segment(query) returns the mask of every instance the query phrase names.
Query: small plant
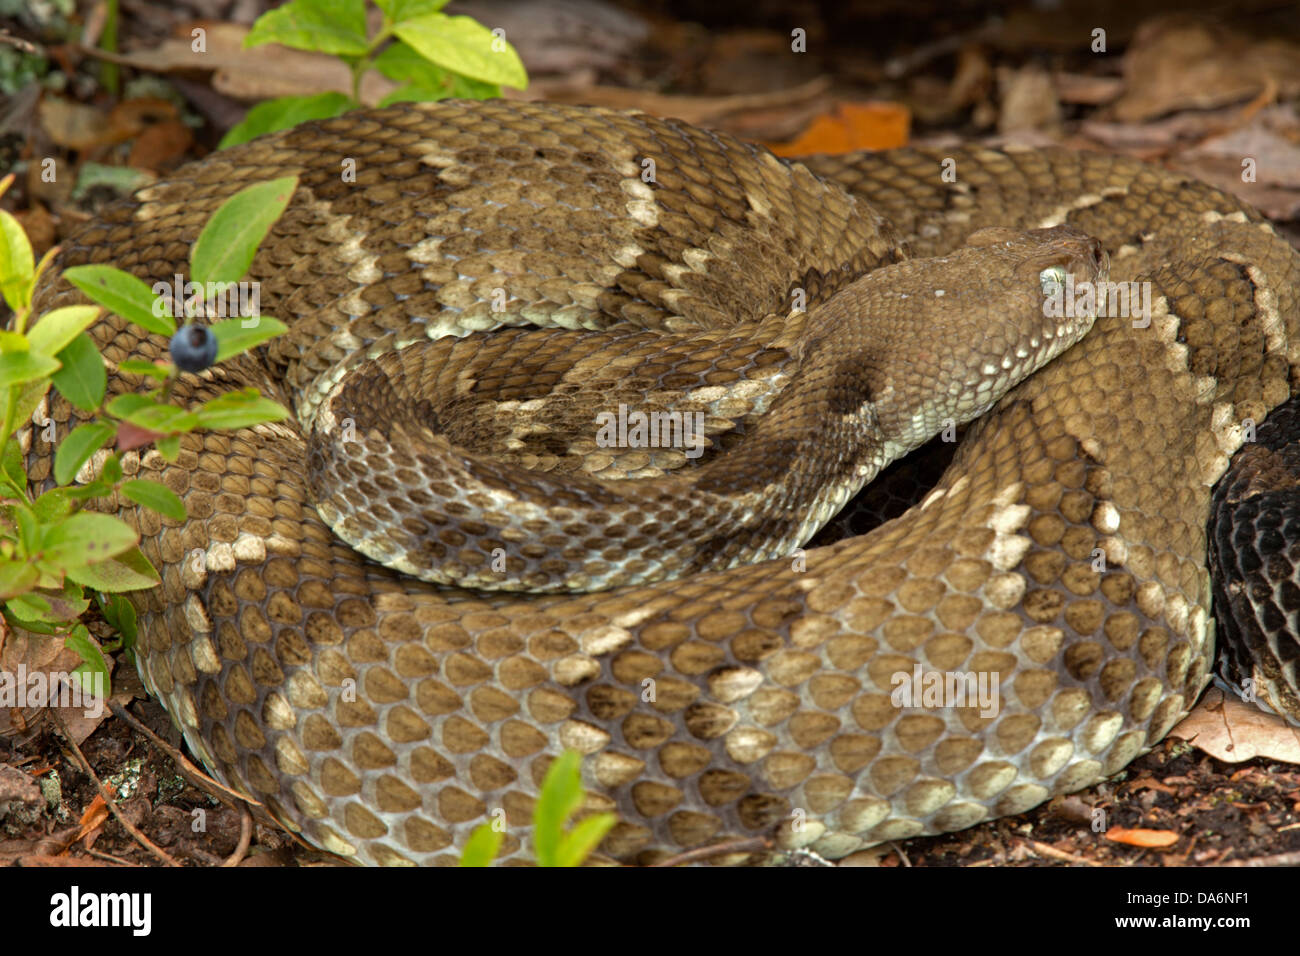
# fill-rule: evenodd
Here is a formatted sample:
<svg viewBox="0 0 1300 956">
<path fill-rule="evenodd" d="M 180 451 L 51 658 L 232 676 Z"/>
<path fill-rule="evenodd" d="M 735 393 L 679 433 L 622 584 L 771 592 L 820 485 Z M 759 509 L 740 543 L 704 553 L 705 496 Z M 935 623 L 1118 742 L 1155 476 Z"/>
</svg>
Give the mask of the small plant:
<svg viewBox="0 0 1300 956">
<path fill-rule="evenodd" d="M 549 767 L 536 803 L 533 816 L 533 838 L 537 865 L 551 867 L 579 867 L 594 850 L 616 822 L 616 815 L 608 813 L 592 814 L 565 830 L 566 824 L 582 805 L 585 796 L 580 774 L 581 754 L 568 749 Z M 498 853 L 504 837 L 504 831 L 494 829 L 494 823 L 485 823 L 475 829 L 467 842 L 460 861 L 462 867 L 487 867 Z"/>
<path fill-rule="evenodd" d="M 528 78 L 519 57 L 500 30 L 491 31 L 467 16 L 449 16 L 439 11 L 449 0 L 373 0 L 384 16 L 376 34 L 367 37 L 366 0 L 294 0 L 264 14 L 256 21 L 244 41 L 245 48 L 273 42 L 297 49 L 333 54 L 348 64 L 352 74 L 351 96 L 333 92 L 309 96 L 292 96 L 268 100 L 253 107 L 242 122 L 229 130 L 219 145 L 223 148 L 310 120 L 329 118 L 360 106 L 360 88 L 362 76 L 372 68 L 402 85 L 380 101 L 381 106 L 404 101 L 432 101 L 450 97 L 481 99 L 499 96 L 503 85 L 524 90 Z"/>
<path fill-rule="evenodd" d="M 31 321 L 32 291 L 57 250 L 52 248 L 37 266 L 23 228 L 11 214 L 0 209 L 0 292 L 15 314 L 10 330 L 0 331 L 0 612 L 8 624 L 39 634 L 59 635 L 84 658 L 78 673 L 99 672 L 107 679 L 107 667 L 78 617 L 90 606 L 85 588 L 114 595 L 100 600 L 106 616 L 129 638 L 135 630 L 134 610 L 114 593 L 150 588 L 161 579 L 138 548 L 139 536 L 119 517 L 84 510 L 85 502 L 115 493 L 178 522 L 187 516 L 181 499 L 163 484 L 145 479 L 125 480 L 119 453 L 152 444 L 167 461 L 177 458 L 181 434 L 198 429 L 233 429 L 285 418 L 289 412 L 251 389 L 227 394 L 186 409 L 167 402 L 180 370 L 196 371 L 250 349 L 285 330 L 284 324 L 267 316 L 229 318 L 206 327 L 188 325 L 178 333 L 169 302 L 135 276 L 110 266 L 88 265 L 66 269 L 63 275 L 97 305 L 62 306 Z M 219 208 L 202 231 L 191 252 L 191 279 L 181 305 L 185 315 L 209 314 L 205 290 L 223 292 L 244 276 L 261 241 L 289 202 L 298 180 L 288 177 L 242 189 Z M 101 315 L 102 307 L 154 334 L 173 336 L 172 363 L 126 360 L 117 367 L 159 383 L 150 392 L 120 394 L 104 404 L 107 382 L 103 358 L 87 330 Z M 29 420 L 52 384 L 77 409 L 100 416 L 77 427 L 58 444 L 53 464 L 55 486 L 32 499 L 16 431 Z M 107 445 L 115 446 L 84 484 L 71 484 L 93 456 Z M 33 441 L 56 439 L 53 421 L 34 427 Z M 0 182 L 0 196 L 13 180 L 12 174 Z"/>
</svg>

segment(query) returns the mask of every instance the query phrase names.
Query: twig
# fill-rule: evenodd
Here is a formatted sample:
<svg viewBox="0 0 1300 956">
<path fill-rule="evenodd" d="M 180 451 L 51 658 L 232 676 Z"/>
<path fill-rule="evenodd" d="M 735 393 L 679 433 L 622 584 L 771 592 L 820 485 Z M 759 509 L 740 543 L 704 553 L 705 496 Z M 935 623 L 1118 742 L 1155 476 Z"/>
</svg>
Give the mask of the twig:
<svg viewBox="0 0 1300 956">
<path fill-rule="evenodd" d="M 1032 850 L 1039 855 L 1062 862 L 1067 862 L 1094 867 L 1101 866 L 1098 862 L 1063 851 L 1057 849 L 1047 844 L 1032 840 L 1025 841 Z"/>
<path fill-rule="evenodd" d="M 86 848 L 84 852 L 93 857 L 107 861 L 123 867 L 143 868 L 141 865 L 94 849 Z"/>
<path fill-rule="evenodd" d="M 240 806 L 241 818 L 241 829 L 239 843 L 231 856 L 221 863 L 221 867 L 235 867 L 244 859 L 250 846 L 253 829 L 253 821 L 251 813 L 246 804 Z"/>
<path fill-rule="evenodd" d="M 223 785 L 197 767 L 180 751 L 169 744 L 131 714 L 119 702 L 110 702 L 109 707 L 114 716 L 126 722 L 134 729 L 141 733 L 175 762 L 182 775 L 198 788 L 206 791 L 232 809 L 238 809 L 241 804 L 261 806 L 259 802 Z"/>
<path fill-rule="evenodd" d="M 909 53 L 891 58 L 884 63 L 884 74 L 891 79 L 898 79 L 940 57 L 956 52 L 967 44 L 993 39 L 1002 27 L 1002 22 L 1000 18 L 995 17 L 969 32 L 950 35 L 922 45 Z"/>
<path fill-rule="evenodd" d="M 56 710 L 51 712 L 62 735 L 70 746 L 80 767 L 95 783 L 109 810 L 122 826 L 144 847 L 167 866 L 176 867 L 181 866 L 172 857 L 151 841 L 136 827 L 125 819 L 118 806 L 115 797 L 98 777 L 72 736 L 61 716 Z"/>
<path fill-rule="evenodd" d="M 651 867 L 670 867 L 731 853 L 769 850 L 774 847 L 774 842 L 768 837 L 753 838 L 708 846 L 686 851 L 651 865 Z"/>
<path fill-rule="evenodd" d="M 912 864 L 906 853 L 898 842 L 894 841 L 890 841 L 889 846 L 897 853 L 904 868 L 911 868 Z"/>
<path fill-rule="evenodd" d="M 42 56 L 46 55 L 44 49 L 29 41 L 13 35 L 7 30 L 0 30 L 0 43 L 8 44 L 32 55 Z"/>
<path fill-rule="evenodd" d="M 1236 860 L 1208 865 L 1213 868 L 1242 867 L 1260 867 L 1295 866 L 1300 865 L 1300 851 L 1292 851 L 1284 853 L 1241 860 Z"/>
</svg>

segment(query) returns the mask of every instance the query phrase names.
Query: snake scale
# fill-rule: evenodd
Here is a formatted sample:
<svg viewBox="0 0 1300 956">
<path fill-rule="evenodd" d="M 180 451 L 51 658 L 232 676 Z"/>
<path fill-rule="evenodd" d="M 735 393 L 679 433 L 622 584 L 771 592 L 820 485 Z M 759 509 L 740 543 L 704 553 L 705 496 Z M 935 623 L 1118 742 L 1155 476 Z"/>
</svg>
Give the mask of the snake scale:
<svg viewBox="0 0 1300 956">
<path fill-rule="evenodd" d="M 278 822 L 328 851 L 370 864 L 451 864 L 473 828 L 503 812 L 504 859 L 526 862 L 533 802 L 548 763 L 566 746 L 585 754 L 586 810 L 615 810 L 619 818 L 596 858 L 653 862 L 682 849 L 772 833 L 781 846 L 808 847 L 832 859 L 873 843 L 959 829 L 1083 788 L 1124 767 L 1168 732 L 1210 680 L 1215 629 L 1206 560 L 1209 500 L 1249 422 L 1260 422 L 1300 386 L 1300 257 L 1256 211 L 1192 178 L 1126 158 L 1053 150 L 931 147 L 788 162 L 722 134 L 647 115 L 522 102 L 404 104 L 311 123 L 208 156 L 106 210 L 64 244 L 59 263 L 112 262 L 152 282 L 184 272 L 191 243 L 216 207 L 241 186 L 295 173 L 299 190 L 253 262 L 263 310 L 291 324 L 259 354 L 181 377 L 180 401 L 252 385 L 281 403 L 327 408 L 341 381 L 382 388 L 394 349 L 419 344 L 467 400 L 442 415 L 452 445 L 477 442 L 532 471 L 543 489 L 586 468 L 582 480 L 676 479 L 697 467 L 679 456 L 613 451 L 598 466 L 575 465 L 573 444 L 554 439 L 601 389 L 565 393 L 546 338 L 530 340 L 503 371 L 472 371 L 511 337 L 670 334 L 713 342 L 742 328 L 758 342 L 739 361 L 718 350 L 655 371 L 658 389 L 706 390 L 710 453 L 755 433 L 764 408 L 737 383 L 760 375 L 767 357 L 786 370 L 792 347 L 773 316 L 797 325 L 861 276 L 913 257 L 951 257 L 978 230 L 1056 229 L 1096 237 L 1110 256 L 1110 279 L 1150 283 L 1150 322 L 1098 317 L 1094 329 L 968 429 L 952 464 L 920 504 L 867 534 L 737 568 L 698 563 L 677 579 L 559 595 L 462 590 L 379 566 L 336 538 L 314 507 L 309 431 L 296 421 L 185 436 L 175 464 L 152 452 L 124 456 L 126 472 L 162 480 L 186 501 L 183 524 L 118 503 L 163 583 L 137 595 L 141 673 L 193 748 L 225 780 L 257 798 Z M 999 694 L 998 707 L 896 705 L 896 674 L 963 672 L 988 677 Z M 108 361 L 166 358 L 166 343 L 108 316 L 91 329 Z M 362 504 L 381 512 L 396 483 L 419 479 L 420 461 L 395 455 Z M 978 267 L 950 274 L 949 293 L 977 302 L 988 278 Z M 27 464 L 38 483 L 50 473 L 52 448 L 33 442 Z M 707 536 L 711 513 L 684 497 L 678 516 Z M 37 295 L 45 309 L 77 297 L 66 283 L 47 282 Z M 64 435 L 77 415 L 56 395 L 47 410 Z M 454 523 L 436 535 L 449 549 L 470 539 Z M 142 388 L 133 377 L 111 375 L 113 391 Z M 385 427 L 382 401 L 359 430 Z M 807 316 L 791 312 L 791 292 L 808 296 Z"/>
</svg>

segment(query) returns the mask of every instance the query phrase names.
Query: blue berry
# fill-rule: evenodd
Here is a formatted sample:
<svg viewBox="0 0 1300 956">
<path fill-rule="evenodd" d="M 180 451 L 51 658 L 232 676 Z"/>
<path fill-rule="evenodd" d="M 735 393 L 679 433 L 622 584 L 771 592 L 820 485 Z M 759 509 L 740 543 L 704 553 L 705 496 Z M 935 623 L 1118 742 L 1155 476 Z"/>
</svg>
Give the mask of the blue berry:
<svg viewBox="0 0 1300 956">
<path fill-rule="evenodd" d="M 170 342 L 169 349 L 173 361 L 178 368 L 187 372 L 199 372 L 209 367 L 215 361 L 218 350 L 217 338 L 207 326 L 185 325 L 174 334 Z"/>
</svg>

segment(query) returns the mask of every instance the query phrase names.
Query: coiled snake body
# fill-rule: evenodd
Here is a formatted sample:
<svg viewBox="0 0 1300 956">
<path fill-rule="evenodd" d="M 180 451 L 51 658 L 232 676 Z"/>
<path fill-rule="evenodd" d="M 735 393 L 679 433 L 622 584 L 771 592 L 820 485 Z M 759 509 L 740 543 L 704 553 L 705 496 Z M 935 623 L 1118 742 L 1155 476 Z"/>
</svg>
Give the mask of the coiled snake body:
<svg viewBox="0 0 1300 956">
<path fill-rule="evenodd" d="M 490 368 L 486 357 L 538 326 L 578 353 L 577 334 L 723 336 L 750 321 L 757 345 L 736 362 L 721 350 L 655 370 L 651 347 L 641 354 L 642 395 L 704 404 L 711 458 L 761 433 L 765 401 L 741 385 L 771 363 L 779 393 L 795 346 L 780 337 L 865 272 L 910 255 L 946 256 L 982 227 L 1068 228 L 1101 240 L 1115 281 L 1150 283 L 1150 323 L 1104 314 L 1082 342 L 1016 387 L 969 430 L 952 465 L 920 505 L 870 533 L 787 557 L 731 568 L 722 539 L 684 563 L 684 577 L 587 594 L 527 594 L 458 590 L 377 565 L 335 538 L 314 507 L 309 431 L 292 423 L 184 436 L 179 462 L 127 455 L 127 470 L 162 480 L 184 497 L 190 517 L 180 524 L 125 508 L 164 584 L 139 595 L 142 673 L 206 763 L 316 845 L 369 864 L 452 863 L 473 826 L 504 810 L 507 858 L 528 859 L 532 802 L 548 762 L 565 746 L 582 751 L 590 807 L 620 814 L 600 854 L 637 862 L 740 835 L 775 832 L 780 842 L 837 857 L 879 841 L 956 830 L 1097 782 L 1155 744 L 1190 706 L 1209 678 L 1214 639 L 1205 535 L 1211 492 L 1244 434 L 1296 390 L 1300 348 L 1299 257 L 1254 210 L 1209 186 L 1135 160 L 1054 150 L 920 149 L 784 162 L 725 136 L 642 115 L 546 104 L 410 104 L 313 123 L 210 156 L 109 210 L 65 245 L 61 263 L 112 262 L 152 282 L 184 272 L 191 242 L 220 202 L 247 183 L 297 173 L 301 187 L 252 265 L 266 312 L 292 325 L 263 352 L 181 380 L 177 397 L 196 400 L 250 384 L 301 412 L 355 394 L 357 431 L 397 431 L 376 395 L 399 375 L 391 353 L 414 342 L 441 352 L 416 375 L 465 400 L 435 416 L 456 446 L 499 452 L 547 490 L 567 472 L 612 479 L 704 474 L 680 454 L 612 450 L 594 465 L 567 440 L 602 386 L 566 385 L 544 338 Z M 993 709 L 897 699 L 898 674 L 976 675 L 998 694 Z M 388 497 L 428 476 L 418 460 L 395 454 L 362 481 L 361 517 L 402 515 Z M 109 316 L 91 330 L 110 362 L 164 356 L 166 345 Z M 468 518 L 420 530 L 441 565 L 495 538 Z M 608 572 L 633 546 L 605 529 L 592 547 Z M 945 292 L 977 300 L 987 276 L 958 266 Z M 678 504 L 683 523 L 707 534 L 712 517 L 688 496 Z M 52 449 L 32 446 L 27 464 L 37 481 L 49 473 Z M 66 284 L 45 286 L 37 303 L 47 308 L 73 296 Z M 794 289 L 812 302 L 804 318 L 789 312 Z M 58 400 L 50 407 L 62 433 L 73 413 Z M 520 550 L 519 578 L 538 571 Z"/>
</svg>

